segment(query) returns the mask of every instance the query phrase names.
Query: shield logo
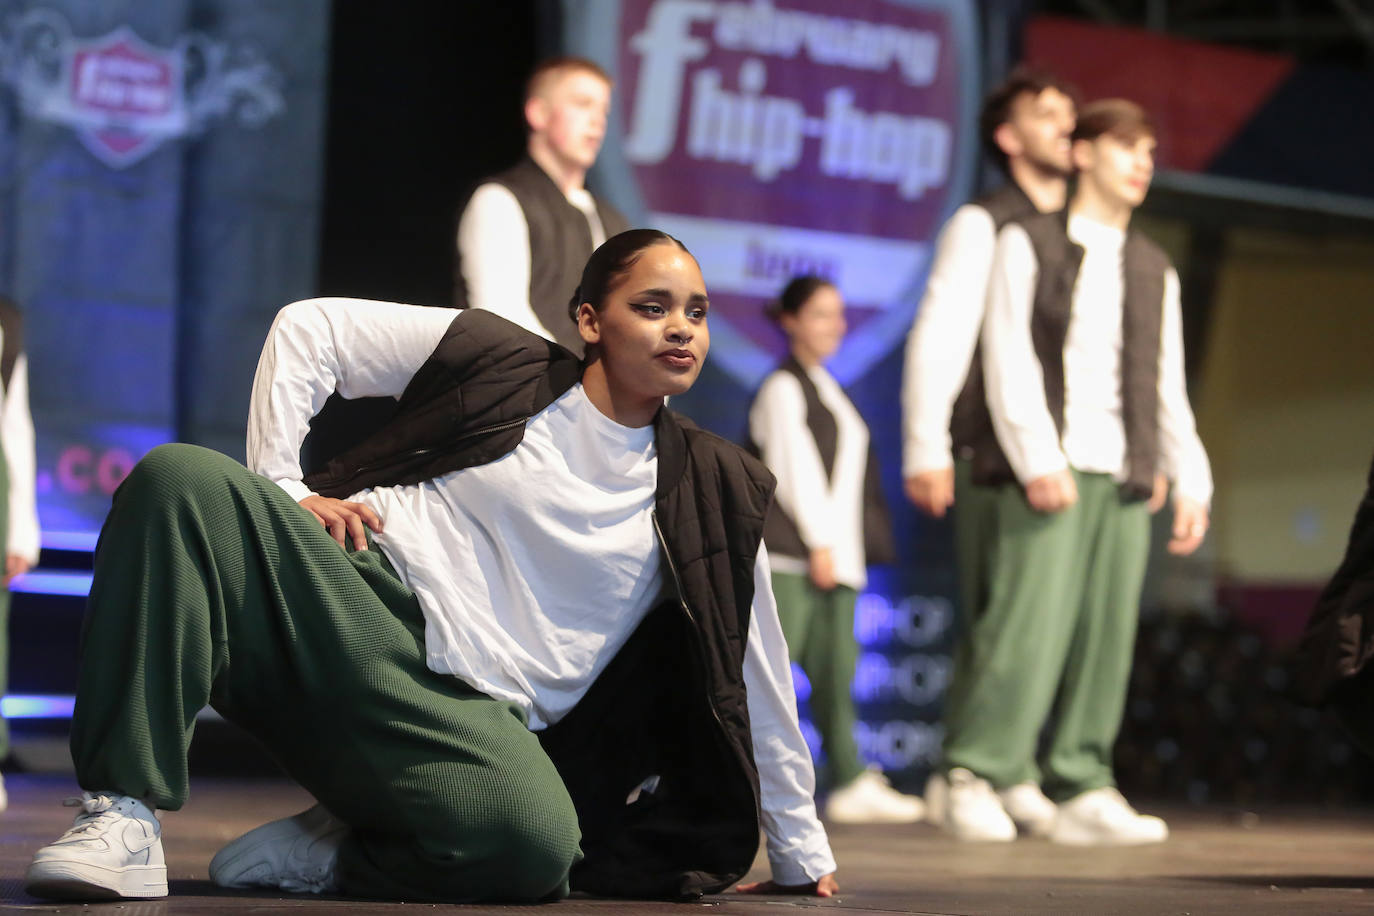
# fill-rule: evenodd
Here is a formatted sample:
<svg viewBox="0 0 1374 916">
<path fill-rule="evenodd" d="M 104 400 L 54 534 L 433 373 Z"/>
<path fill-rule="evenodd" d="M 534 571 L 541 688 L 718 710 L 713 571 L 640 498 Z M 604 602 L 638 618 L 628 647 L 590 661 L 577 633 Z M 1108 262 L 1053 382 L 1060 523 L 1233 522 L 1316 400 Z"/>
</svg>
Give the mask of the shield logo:
<svg viewBox="0 0 1374 916">
<path fill-rule="evenodd" d="M 122 168 L 148 155 L 166 139 L 186 134 L 187 124 L 182 57 L 178 50 L 161 50 L 146 43 L 125 25 L 101 38 L 73 44 L 65 77 L 68 113 L 80 139 L 93 154 L 112 167 Z"/>
<path fill-rule="evenodd" d="M 849 333 L 830 367 L 842 383 L 853 381 L 905 339 L 923 287 L 935 233 L 970 190 L 977 157 L 972 143 L 979 85 L 975 21 L 969 4 L 954 0 L 852 0 L 841 7 L 823 0 L 567 0 L 567 48 L 601 62 L 616 78 L 616 115 L 593 175 L 601 189 L 639 224 L 663 229 L 683 240 L 702 265 L 712 300 L 712 360 L 750 389 L 776 364 L 782 341 L 763 310 L 792 275 L 823 274 L 838 285 L 848 304 Z"/>
</svg>

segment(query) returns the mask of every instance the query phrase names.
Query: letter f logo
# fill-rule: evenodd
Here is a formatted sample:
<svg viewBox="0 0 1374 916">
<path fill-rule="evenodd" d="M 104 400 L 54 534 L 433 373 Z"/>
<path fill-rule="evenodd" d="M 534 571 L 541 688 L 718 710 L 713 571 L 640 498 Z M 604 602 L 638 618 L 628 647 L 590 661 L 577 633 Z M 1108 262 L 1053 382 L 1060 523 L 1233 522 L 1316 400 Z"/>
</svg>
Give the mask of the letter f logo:
<svg viewBox="0 0 1374 916">
<path fill-rule="evenodd" d="M 648 164 L 660 162 L 673 148 L 683 88 L 686 63 L 703 58 L 708 50 L 707 41 L 689 35 L 694 21 L 714 18 L 715 5 L 707 0 L 661 0 L 651 10 L 644 30 L 632 37 L 628 44 L 642 58 L 630 130 L 624 147 L 626 155 L 633 162 Z"/>
</svg>

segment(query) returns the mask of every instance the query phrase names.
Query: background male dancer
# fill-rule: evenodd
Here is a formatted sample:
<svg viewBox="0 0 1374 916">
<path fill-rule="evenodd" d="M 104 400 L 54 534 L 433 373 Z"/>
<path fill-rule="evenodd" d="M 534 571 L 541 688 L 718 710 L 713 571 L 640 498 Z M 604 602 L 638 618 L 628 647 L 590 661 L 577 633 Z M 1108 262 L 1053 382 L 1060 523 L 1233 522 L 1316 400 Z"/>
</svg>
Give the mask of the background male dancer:
<svg viewBox="0 0 1374 916">
<path fill-rule="evenodd" d="M 566 301 L 592 251 L 608 238 L 629 227 L 624 217 L 606 202 L 593 196 L 585 187 L 585 175 L 595 161 L 604 138 L 612 88 L 610 77 L 594 61 L 564 56 L 540 63 L 528 81 L 524 111 L 529 131 L 526 155 L 517 164 L 477 187 L 466 205 L 458 225 L 455 305 L 488 309 L 579 354 L 583 344 L 567 312 Z"/>
<path fill-rule="evenodd" d="M 1154 128 L 1142 108 L 1117 98 L 1086 105 L 1079 114 L 1071 148 L 1079 179 L 1067 212 L 1026 217 L 1005 227 L 998 237 L 982 337 L 987 406 L 996 438 L 974 446 L 973 482 L 996 493 L 996 536 L 990 564 L 988 602 L 970 638 L 981 675 L 968 686 L 958 727 L 945 741 L 946 765 L 965 769 L 997 788 L 1011 784 L 1033 764 L 1041 728 L 1054 707 L 1043 756 L 1045 791 L 1060 803 L 1049 838 L 1070 845 L 1122 845 L 1163 841 L 1169 832 L 1162 819 L 1138 814 L 1114 787 L 1112 758 L 1132 662 L 1141 588 L 1149 549 L 1148 504 L 1161 472 L 1174 483 L 1173 554 L 1191 553 L 1206 533 L 1212 479 L 1186 393 L 1178 277 L 1164 252 L 1128 224 L 1145 197 L 1153 174 Z"/>
<path fill-rule="evenodd" d="M 907 343 L 903 388 L 904 446 L 903 471 L 907 496 L 922 511 L 938 519 L 957 503 L 954 520 L 961 595 L 961 637 L 956 644 L 952 678 L 945 700 L 946 729 L 958 731 L 967 684 L 978 675 L 976 660 L 970 656 L 968 631 L 984 604 L 989 529 L 994 502 L 969 483 L 969 459 L 980 421 L 986 424 L 978 337 L 983 320 L 986 288 L 998 230 L 1013 218 L 1063 208 L 1071 165 L 1069 136 L 1074 125 L 1075 95 L 1072 89 L 1045 72 L 1020 69 L 987 96 L 979 119 L 984 148 L 1010 180 L 1002 187 L 958 209 L 942 230 L 926 289 Z M 997 794 L 965 771 L 953 772 L 951 788 L 942 769 L 933 774 L 926 790 L 927 819 L 968 840 L 1010 840 L 1017 834 L 1013 820 L 1032 833 L 1045 833 L 1053 821 L 1054 807 L 1039 789 L 1034 769 L 1028 767 Z"/>
</svg>

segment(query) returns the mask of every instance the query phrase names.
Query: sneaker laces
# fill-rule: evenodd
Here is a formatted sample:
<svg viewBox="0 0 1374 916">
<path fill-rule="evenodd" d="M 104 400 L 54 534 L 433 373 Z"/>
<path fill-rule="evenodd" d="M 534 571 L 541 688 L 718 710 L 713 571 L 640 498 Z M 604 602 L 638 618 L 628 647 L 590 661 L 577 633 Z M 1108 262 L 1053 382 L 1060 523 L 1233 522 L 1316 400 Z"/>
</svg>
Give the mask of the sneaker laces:
<svg viewBox="0 0 1374 916">
<path fill-rule="evenodd" d="M 64 807 L 81 808 L 81 812 L 77 814 L 73 826 L 66 831 L 64 837 L 77 836 L 86 833 L 99 833 L 112 821 L 124 815 L 116 809 L 116 799 L 110 795 L 85 792 L 80 796 L 73 796 L 65 798 L 62 803 Z"/>
</svg>

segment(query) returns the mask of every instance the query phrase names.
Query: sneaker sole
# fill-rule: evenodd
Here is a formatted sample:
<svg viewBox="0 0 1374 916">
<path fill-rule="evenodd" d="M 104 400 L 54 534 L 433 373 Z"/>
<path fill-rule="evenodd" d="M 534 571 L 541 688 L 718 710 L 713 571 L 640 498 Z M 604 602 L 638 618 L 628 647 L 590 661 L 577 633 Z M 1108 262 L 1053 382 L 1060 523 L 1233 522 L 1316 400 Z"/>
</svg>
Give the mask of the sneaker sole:
<svg viewBox="0 0 1374 916">
<path fill-rule="evenodd" d="M 109 869 L 83 862 L 56 862 L 34 863 L 27 871 L 25 879 L 25 892 L 32 896 L 45 899 L 68 900 L 99 900 L 156 898 L 168 896 L 166 866 L 132 866 L 119 870 Z"/>
<path fill-rule="evenodd" d="M 1105 836 L 1098 834 L 1052 831 L 1048 838 L 1051 843 L 1068 846 L 1087 847 L 1124 847 L 1160 844 L 1168 840 L 1168 836 L 1143 838 L 1135 837 Z"/>
</svg>

